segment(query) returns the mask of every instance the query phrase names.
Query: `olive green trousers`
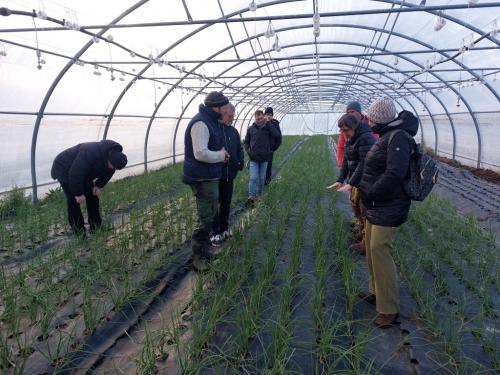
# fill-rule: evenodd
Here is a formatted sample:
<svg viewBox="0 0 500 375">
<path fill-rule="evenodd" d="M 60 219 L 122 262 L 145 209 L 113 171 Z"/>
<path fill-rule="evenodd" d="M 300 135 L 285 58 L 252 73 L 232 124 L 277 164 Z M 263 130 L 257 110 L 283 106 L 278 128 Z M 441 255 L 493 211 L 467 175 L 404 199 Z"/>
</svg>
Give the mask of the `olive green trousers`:
<svg viewBox="0 0 500 375">
<path fill-rule="evenodd" d="M 397 231 L 397 227 L 387 227 L 375 225 L 366 220 L 365 236 L 366 254 L 369 272 L 369 292 L 375 294 L 376 298 L 376 309 L 379 313 L 388 314 L 392 314 L 399 313 L 399 286 L 396 266 L 392 254 L 394 237 Z"/>
</svg>

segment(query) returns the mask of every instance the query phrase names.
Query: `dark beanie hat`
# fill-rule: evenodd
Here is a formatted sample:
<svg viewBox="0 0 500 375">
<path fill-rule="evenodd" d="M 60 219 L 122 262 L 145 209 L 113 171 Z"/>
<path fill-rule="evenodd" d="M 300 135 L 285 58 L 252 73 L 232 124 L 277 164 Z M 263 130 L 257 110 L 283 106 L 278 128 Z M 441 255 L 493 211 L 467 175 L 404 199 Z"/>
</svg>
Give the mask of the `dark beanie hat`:
<svg viewBox="0 0 500 375">
<path fill-rule="evenodd" d="M 351 109 L 356 111 L 360 113 L 362 112 L 362 108 L 360 103 L 357 101 L 352 101 L 348 103 L 346 108 L 346 112 Z"/>
<path fill-rule="evenodd" d="M 265 110 L 264 114 L 267 114 L 265 115 L 269 114 L 273 115 L 273 108 L 271 107 L 267 107 Z"/>
<path fill-rule="evenodd" d="M 208 94 L 204 102 L 207 107 L 220 107 L 225 105 L 229 103 L 229 99 L 225 96 L 224 96 L 222 92 L 213 91 Z"/>
<path fill-rule="evenodd" d="M 112 150 L 109 156 L 109 161 L 113 166 L 115 169 L 120 170 L 124 168 L 127 164 L 127 158 L 125 154 L 119 151 L 114 150 L 113 152 Z"/>
</svg>

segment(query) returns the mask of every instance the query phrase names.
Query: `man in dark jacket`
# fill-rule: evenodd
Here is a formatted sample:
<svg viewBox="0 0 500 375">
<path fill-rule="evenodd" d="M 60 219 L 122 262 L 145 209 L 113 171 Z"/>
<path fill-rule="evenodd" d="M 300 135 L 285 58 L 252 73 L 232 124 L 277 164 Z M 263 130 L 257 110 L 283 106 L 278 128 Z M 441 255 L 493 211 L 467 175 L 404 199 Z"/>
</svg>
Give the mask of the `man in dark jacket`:
<svg viewBox="0 0 500 375">
<path fill-rule="evenodd" d="M 360 184 L 361 197 L 366 209 L 366 215 L 367 219 L 365 240 L 369 273 L 369 292 L 359 294 L 361 298 L 376 305 L 379 316 L 374 322 L 378 327 L 389 327 L 397 323 L 399 312 L 399 291 L 396 266 L 392 257 L 393 241 L 398 227 L 406 221 L 411 203 L 410 199 L 403 190 L 403 185 L 408 173 L 410 156 L 414 141 L 412 137 L 418 132 L 418 119 L 409 112 L 403 110 L 396 119 L 397 113 L 393 102 L 389 97 L 376 98 L 367 111 L 370 126 L 380 137 L 368 153 L 366 157 L 363 173 Z"/>
<path fill-rule="evenodd" d="M 272 151 L 268 162 L 266 174 L 266 178 L 265 185 L 269 184 L 271 180 L 272 170 L 272 165 L 274 152 L 279 148 L 282 142 L 282 135 L 279 121 L 273 118 L 273 107 L 267 107 L 264 113 L 266 120 L 276 127 L 279 133 L 279 137 L 274 138 L 272 139 L 271 150 Z"/>
<path fill-rule="evenodd" d="M 183 182 L 190 185 L 196 200 L 198 219 L 192 237 L 193 267 L 199 271 L 205 271 L 209 269 L 210 253 L 210 232 L 213 219 L 216 212 L 219 199 L 219 180 L 222 176 L 223 167 L 229 160 L 229 155 L 224 146 L 224 139 L 219 119 L 221 119 L 222 107 L 228 104 L 229 100 L 220 92 L 211 92 L 206 97 L 204 103 L 199 105 L 199 111 L 189 123 L 186 129 L 184 142 L 185 148 L 185 154 L 183 176 Z"/>
<path fill-rule="evenodd" d="M 229 154 L 229 160 L 223 168 L 222 177 L 219 181 L 219 202 L 218 209 L 213 221 L 211 242 L 213 246 L 220 246 L 222 242 L 230 237 L 231 233 L 229 229 L 229 216 L 233 190 L 233 183 L 238 171 L 242 170 L 244 166 L 244 154 L 239 133 L 236 128 L 232 126 L 235 114 L 235 107 L 230 103 L 223 107 L 221 123 L 224 137 L 224 146 Z"/>
<path fill-rule="evenodd" d="M 249 197 L 247 203 L 250 207 L 254 203 L 256 198 L 262 194 L 266 176 L 268 160 L 272 152 L 271 146 L 280 135 L 276 127 L 267 122 L 262 110 L 255 111 L 255 122 L 248 128 L 244 142 L 245 148 L 249 156 L 250 162 Z"/>
<path fill-rule="evenodd" d="M 102 189 L 114 174 L 115 170 L 124 168 L 127 163 L 127 156 L 122 153 L 123 149 L 119 143 L 111 140 L 103 140 L 99 142 L 82 143 L 65 150 L 56 156 L 52 166 L 51 173 L 52 178 L 58 180 L 67 198 L 68 220 L 74 234 L 85 234 L 85 229 L 83 216 L 79 205 L 86 202 L 90 229 L 91 233 L 101 225 L 102 221 L 99 210 L 99 197 Z"/>
<path fill-rule="evenodd" d="M 346 137 L 345 150 L 343 162 L 337 182 L 327 188 L 335 188 L 342 192 L 351 192 L 351 202 L 356 221 L 356 243 L 351 246 L 351 249 L 365 253 L 364 230 L 366 217 L 364 207 L 360 200 L 358 187 L 361 179 L 366 155 L 376 141 L 374 137 L 371 129 L 367 123 L 360 121 L 354 116 L 350 114 L 345 114 L 339 119 L 338 124 L 340 132 Z"/>
</svg>

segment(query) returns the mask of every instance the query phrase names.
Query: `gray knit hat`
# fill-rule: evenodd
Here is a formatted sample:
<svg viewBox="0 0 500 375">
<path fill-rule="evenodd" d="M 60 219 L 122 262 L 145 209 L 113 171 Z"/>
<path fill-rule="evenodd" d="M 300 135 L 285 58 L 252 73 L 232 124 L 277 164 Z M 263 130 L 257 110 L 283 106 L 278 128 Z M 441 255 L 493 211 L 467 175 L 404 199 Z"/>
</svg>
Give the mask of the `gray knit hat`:
<svg viewBox="0 0 500 375">
<path fill-rule="evenodd" d="M 388 97 L 381 97 L 374 100 L 369 107 L 366 112 L 368 119 L 377 124 L 385 124 L 389 123 L 394 120 L 397 116 L 397 111 L 393 100 Z"/>
</svg>

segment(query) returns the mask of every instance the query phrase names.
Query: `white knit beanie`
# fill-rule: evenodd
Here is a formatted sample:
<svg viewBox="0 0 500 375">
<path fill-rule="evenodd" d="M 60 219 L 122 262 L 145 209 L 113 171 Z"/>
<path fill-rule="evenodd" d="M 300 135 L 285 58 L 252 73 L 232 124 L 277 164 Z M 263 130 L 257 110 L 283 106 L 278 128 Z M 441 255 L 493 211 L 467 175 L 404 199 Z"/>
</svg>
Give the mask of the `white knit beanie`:
<svg viewBox="0 0 500 375">
<path fill-rule="evenodd" d="M 368 119 L 377 124 L 385 124 L 389 123 L 394 120 L 397 116 L 397 111 L 393 100 L 388 97 L 381 97 L 374 100 L 369 107 L 366 112 Z"/>
</svg>

